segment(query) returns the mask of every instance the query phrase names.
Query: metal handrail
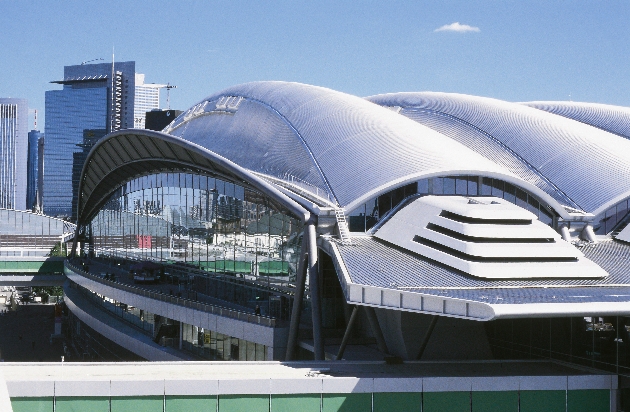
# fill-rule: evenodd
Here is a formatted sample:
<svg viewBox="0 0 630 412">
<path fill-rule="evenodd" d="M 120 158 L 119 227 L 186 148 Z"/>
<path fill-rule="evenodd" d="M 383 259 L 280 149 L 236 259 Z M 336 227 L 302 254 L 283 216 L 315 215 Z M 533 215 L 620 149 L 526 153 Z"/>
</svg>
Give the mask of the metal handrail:
<svg viewBox="0 0 630 412">
<path fill-rule="evenodd" d="M 133 293 L 137 295 L 176 305 L 195 309 L 220 316 L 244 321 L 269 327 L 277 327 L 276 319 L 267 316 L 251 314 L 246 312 L 231 309 L 216 305 L 202 303 L 189 299 L 167 295 L 163 293 L 156 292 L 104 279 L 100 277 L 84 271 L 66 260 L 64 264 L 70 270 L 84 277 L 110 287 Z"/>
</svg>

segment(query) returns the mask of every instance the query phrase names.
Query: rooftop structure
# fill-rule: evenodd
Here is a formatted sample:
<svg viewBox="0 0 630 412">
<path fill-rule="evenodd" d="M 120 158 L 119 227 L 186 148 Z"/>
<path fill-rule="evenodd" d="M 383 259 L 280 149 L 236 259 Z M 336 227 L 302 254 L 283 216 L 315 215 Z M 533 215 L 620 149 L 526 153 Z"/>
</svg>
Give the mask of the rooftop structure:
<svg viewBox="0 0 630 412">
<path fill-rule="evenodd" d="M 155 359 L 289 360 L 311 356 L 318 360 L 372 358 L 394 355 L 404 360 L 502 359 L 506 353 L 535 357 L 537 329 L 548 331 L 543 346 L 549 357 L 567 357 L 573 362 L 626 371 L 624 342 L 630 329 L 630 246 L 624 242 L 628 217 L 630 141 L 614 133 L 521 104 L 471 96 L 440 93 L 404 93 L 361 98 L 315 86 L 280 82 L 258 82 L 235 86 L 211 95 L 181 114 L 162 132 L 130 129 L 113 132 L 97 142 L 87 156 L 79 186 L 77 235 L 65 272 L 72 282 L 65 299 L 79 321 L 140 355 Z M 143 330 L 127 333 L 101 319 L 105 315 L 127 320 Z M 507 331 L 507 323 L 529 333 L 527 346 Z M 365 352 L 344 353 L 352 340 L 364 342 Z M 94 304 L 105 310 L 91 316 Z M 116 316 L 121 305 L 130 309 Z"/>
</svg>

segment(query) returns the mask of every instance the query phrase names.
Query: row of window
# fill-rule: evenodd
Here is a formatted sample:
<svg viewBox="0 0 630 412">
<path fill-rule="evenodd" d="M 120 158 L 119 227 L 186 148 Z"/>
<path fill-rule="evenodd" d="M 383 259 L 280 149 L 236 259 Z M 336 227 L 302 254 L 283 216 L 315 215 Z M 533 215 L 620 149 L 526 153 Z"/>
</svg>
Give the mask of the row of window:
<svg viewBox="0 0 630 412">
<path fill-rule="evenodd" d="M 248 189 L 211 177 L 181 173 L 162 173 L 132 180 L 115 192 L 111 199 L 92 221 L 89 228 L 92 250 L 97 255 L 117 256 L 124 258 L 190 262 L 199 267 L 214 272 L 227 268 L 244 276 L 270 276 L 288 279 L 296 275 L 302 231 L 297 219 L 279 212 L 270 206 L 265 197 Z"/>
<path fill-rule="evenodd" d="M 539 202 L 537 198 L 517 187 L 503 180 L 477 176 L 449 176 L 424 179 L 395 189 L 365 203 L 349 214 L 349 225 L 350 231 L 357 232 L 366 231 L 372 228 L 381 218 L 398 205 L 406 198 L 413 195 L 450 195 L 473 196 L 491 196 L 504 199 L 535 214 L 539 220 L 548 225 L 553 225 L 553 213 L 549 207 Z"/>
</svg>

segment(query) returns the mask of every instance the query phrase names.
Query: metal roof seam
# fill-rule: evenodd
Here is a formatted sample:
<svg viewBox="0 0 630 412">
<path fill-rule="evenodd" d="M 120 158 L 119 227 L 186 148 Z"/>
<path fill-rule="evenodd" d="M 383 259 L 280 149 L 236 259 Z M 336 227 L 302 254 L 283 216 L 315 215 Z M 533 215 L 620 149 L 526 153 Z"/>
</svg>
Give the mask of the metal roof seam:
<svg viewBox="0 0 630 412">
<path fill-rule="evenodd" d="M 490 139 L 495 143 L 499 145 L 522 163 L 539 177 L 547 183 L 570 204 L 569 206 L 575 207 L 581 211 L 585 210 L 580 206 L 538 169 L 517 153 L 504 143 L 491 134 L 472 124 L 462 119 L 450 114 L 434 110 L 417 107 L 407 106 L 402 109 L 410 109 L 431 113 L 448 118 L 461 123 L 476 130 Z"/>
</svg>

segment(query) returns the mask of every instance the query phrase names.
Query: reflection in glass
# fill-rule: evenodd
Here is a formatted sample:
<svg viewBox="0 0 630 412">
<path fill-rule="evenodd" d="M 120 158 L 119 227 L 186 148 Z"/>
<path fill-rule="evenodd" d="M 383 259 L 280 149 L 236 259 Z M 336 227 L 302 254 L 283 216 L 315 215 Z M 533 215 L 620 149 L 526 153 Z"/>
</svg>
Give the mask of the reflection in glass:
<svg viewBox="0 0 630 412">
<path fill-rule="evenodd" d="M 208 272 L 230 274 L 249 279 L 255 279 L 261 276 L 287 281 L 295 277 L 301 238 L 301 227 L 298 220 L 273 208 L 266 197 L 255 191 L 215 178 L 187 173 L 163 173 L 132 179 L 117 190 L 90 223 L 91 240 L 96 255 L 131 259 L 154 260 L 169 263 L 185 263 Z"/>
</svg>

